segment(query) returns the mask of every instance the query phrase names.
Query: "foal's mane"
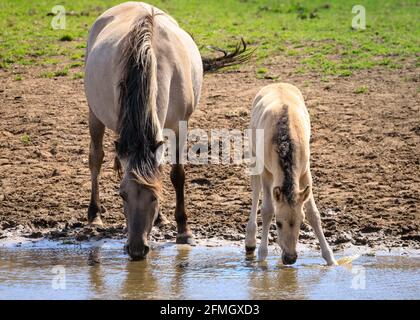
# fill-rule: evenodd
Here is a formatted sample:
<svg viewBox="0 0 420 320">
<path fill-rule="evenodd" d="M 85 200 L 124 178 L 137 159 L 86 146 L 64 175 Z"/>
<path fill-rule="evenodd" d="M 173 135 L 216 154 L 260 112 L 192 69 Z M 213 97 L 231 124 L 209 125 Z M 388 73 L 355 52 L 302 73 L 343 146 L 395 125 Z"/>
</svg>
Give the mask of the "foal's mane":
<svg viewBox="0 0 420 320">
<path fill-rule="evenodd" d="M 131 30 L 124 41 L 121 59 L 122 76 L 119 85 L 120 92 L 119 99 L 120 109 L 118 121 L 116 148 L 118 157 L 128 159 L 128 169 L 132 172 L 137 182 L 150 188 L 157 193 L 161 190 L 160 173 L 159 166 L 155 154 L 158 143 L 157 138 L 160 128 L 157 112 L 156 100 L 157 90 L 157 67 L 155 54 L 152 46 L 155 12 L 139 17 L 134 23 Z"/>
<path fill-rule="evenodd" d="M 279 159 L 279 164 L 283 172 L 284 176 L 282 188 L 282 191 L 290 205 L 293 205 L 295 201 L 294 194 L 294 188 L 295 184 L 294 179 L 293 166 L 294 156 L 293 158 L 294 147 L 292 139 L 290 133 L 290 128 L 288 110 L 288 105 L 284 104 L 280 117 L 277 123 L 276 132 L 273 139 Z"/>
</svg>

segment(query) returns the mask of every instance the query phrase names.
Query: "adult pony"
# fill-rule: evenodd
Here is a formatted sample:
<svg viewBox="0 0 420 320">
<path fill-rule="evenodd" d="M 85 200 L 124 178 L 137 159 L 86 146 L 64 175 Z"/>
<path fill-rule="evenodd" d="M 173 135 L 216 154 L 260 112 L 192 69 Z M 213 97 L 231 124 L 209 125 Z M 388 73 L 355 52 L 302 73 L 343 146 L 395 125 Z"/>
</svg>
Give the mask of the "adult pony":
<svg viewBox="0 0 420 320">
<path fill-rule="evenodd" d="M 85 90 L 89 107 L 89 126 L 91 138 L 89 160 L 92 185 L 90 204 L 88 210 L 88 223 L 101 225 L 98 177 L 104 155 L 102 144 L 105 126 L 117 133 L 116 148 L 117 156 L 116 163 L 121 165 L 124 172 L 120 186 L 120 195 L 123 200 L 128 234 L 126 249 L 132 259 L 140 259 L 145 257 L 149 251 L 148 238 L 158 213 L 162 182 L 158 148 L 163 142 L 162 129 L 167 128 L 175 132 L 177 140 L 177 155 L 184 147 L 186 135 L 179 132 L 179 121 L 187 121 L 199 102 L 204 71 L 214 70 L 243 61 L 246 48 L 237 48 L 233 53 L 212 59 L 202 58 L 196 45 L 190 35 L 180 28 L 174 19 L 162 11 L 148 4 L 139 2 L 127 2 L 109 9 L 98 18 L 90 30 L 87 47 L 85 75 Z M 176 192 L 176 205 L 175 216 L 177 224 L 177 243 L 189 243 L 193 237 L 187 223 L 187 217 L 184 205 L 184 186 L 185 176 L 183 164 L 176 162 L 171 169 L 171 180 Z"/>
</svg>

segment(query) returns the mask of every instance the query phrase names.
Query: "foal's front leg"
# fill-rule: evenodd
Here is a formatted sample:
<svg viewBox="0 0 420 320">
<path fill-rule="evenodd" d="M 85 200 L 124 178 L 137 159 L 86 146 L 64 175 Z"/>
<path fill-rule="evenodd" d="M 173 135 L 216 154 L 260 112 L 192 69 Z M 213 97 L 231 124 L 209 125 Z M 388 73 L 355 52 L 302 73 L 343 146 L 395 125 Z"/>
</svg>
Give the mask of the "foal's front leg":
<svg viewBox="0 0 420 320">
<path fill-rule="evenodd" d="M 176 201 L 175 218 L 177 225 L 178 235 L 177 233 L 176 243 L 181 244 L 192 244 L 193 240 L 192 234 L 187 224 L 187 216 L 185 211 L 184 194 L 185 177 L 184 164 L 173 164 L 170 176 L 171 176 L 171 181 L 175 189 L 176 195 Z"/>
<path fill-rule="evenodd" d="M 256 247 L 257 220 L 257 214 L 258 206 L 261 190 L 261 177 L 258 175 L 251 176 L 252 200 L 252 205 L 248 223 L 246 229 L 245 249 L 247 254 L 251 254 L 255 251 Z"/>
<path fill-rule="evenodd" d="M 102 225 L 102 221 L 100 215 L 102 209 L 100 204 L 99 197 L 99 186 L 98 179 L 102 163 L 104 157 L 103 146 L 103 138 L 105 130 L 105 127 L 95 115 L 89 110 L 89 128 L 91 140 L 90 145 L 89 162 L 89 166 L 91 174 L 91 180 L 92 184 L 91 191 L 91 197 L 89 206 L 88 211 L 88 223 L 92 225 Z"/>
<path fill-rule="evenodd" d="M 268 237 L 270 228 L 274 213 L 274 209 L 272 200 L 271 189 L 271 180 L 269 184 L 264 178 L 263 181 L 263 201 L 261 209 L 262 223 L 262 230 L 261 241 L 260 246 L 258 252 L 258 258 L 260 261 L 264 261 L 268 254 Z"/>
<path fill-rule="evenodd" d="M 323 258 L 325 259 L 328 265 L 338 265 L 333 255 L 333 253 L 326 240 L 323 231 L 321 224 L 320 214 L 316 206 L 313 195 L 312 193 L 311 195 L 305 206 L 306 206 L 307 215 L 307 219 L 309 223 L 313 229 L 319 241 Z"/>
</svg>

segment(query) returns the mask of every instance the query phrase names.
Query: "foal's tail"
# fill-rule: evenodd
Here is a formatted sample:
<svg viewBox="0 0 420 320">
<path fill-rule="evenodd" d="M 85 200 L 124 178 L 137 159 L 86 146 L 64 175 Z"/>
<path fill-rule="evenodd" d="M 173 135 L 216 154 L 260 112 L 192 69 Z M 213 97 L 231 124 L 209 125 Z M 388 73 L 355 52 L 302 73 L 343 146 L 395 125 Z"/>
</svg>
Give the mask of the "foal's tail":
<svg viewBox="0 0 420 320">
<path fill-rule="evenodd" d="M 122 43 L 122 49 L 121 66 L 122 74 L 119 86 L 120 91 L 119 102 L 120 109 L 118 125 L 118 139 L 116 145 L 117 152 L 120 157 L 130 156 L 135 159 L 133 165 L 134 169 L 145 178 L 153 176 L 156 165 L 154 161 L 153 156 L 157 146 L 161 132 L 159 120 L 157 114 L 157 92 L 158 88 L 157 79 L 157 63 L 155 53 L 152 45 L 153 41 L 153 36 L 155 16 L 154 12 L 140 17 L 136 20 L 126 38 Z"/>
</svg>

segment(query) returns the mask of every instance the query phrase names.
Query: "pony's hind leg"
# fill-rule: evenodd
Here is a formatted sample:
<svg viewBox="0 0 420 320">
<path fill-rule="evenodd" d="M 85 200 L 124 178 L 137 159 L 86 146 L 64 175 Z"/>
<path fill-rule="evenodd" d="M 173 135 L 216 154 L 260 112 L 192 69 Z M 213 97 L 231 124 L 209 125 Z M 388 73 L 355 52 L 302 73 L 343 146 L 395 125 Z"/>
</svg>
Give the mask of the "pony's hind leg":
<svg viewBox="0 0 420 320">
<path fill-rule="evenodd" d="M 88 211 L 88 223 L 92 225 L 102 225 L 100 214 L 102 210 L 99 199 L 99 186 L 98 179 L 104 156 L 103 147 L 103 138 L 105 130 L 105 126 L 100 121 L 93 113 L 90 109 L 89 114 L 89 128 L 91 140 L 90 142 L 89 165 L 90 170 L 91 174 L 91 181 L 92 185 L 91 190 L 91 197 L 89 206 Z"/>
<path fill-rule="evenodd" d="M 192 243 L 192 234 L 187 224 L 187 215 L 185 211 L 184 194 L 185 177 L 184 164 L 173 164 L 170 175 L 172 184 L 173 184 L 176 194 L 176 200 L 175 219 L 177 224 L 177 228 L 178 234 L 177 233 L 176 243 L 181 244 L 185 244 Z"/>
<path fill-rule="evenodd" d="M 255 251 L 256 247 L 257 220 L 257 216 L 258 204 L 260 196 L 261 188 L 261 179 L 259 175 L 251 176 L 252 200 L 252 205 L 248 223 L 246 229 L 245 249 L 247 254 L 251 254 Z"/>
<path fill-rule="evenodd" d="M 175 144 L 174 148 L 176 151 L 176 163 L 172 164 L 170 175 L 171 181 L 176 193 L 176 199 L 175 218 L 177 225 L 177 232 L 176 243 L 181 244 L 193 244 L 193 237 L 191 232 L 187 223 L 187 216 L 185 208 L 184 190 L 185 184 L 185 173 L 184 166 L 181 160 L 183 156 L 180 154 L 180 150 L 184 150 L 184 147 L 187 139 L 186 130 L 185 132 L 179 128 L 177 128 L 176 133 L 176 140 L 170 142 Z"/>
<path fill-rule="evenodd" d="M 158 214 L 158 215 L 154 223 L 154 225 L 159 227 L 162 226 L 169 224 L 170 222 L 162 212 L 160 208 Z"/>
</svg>

